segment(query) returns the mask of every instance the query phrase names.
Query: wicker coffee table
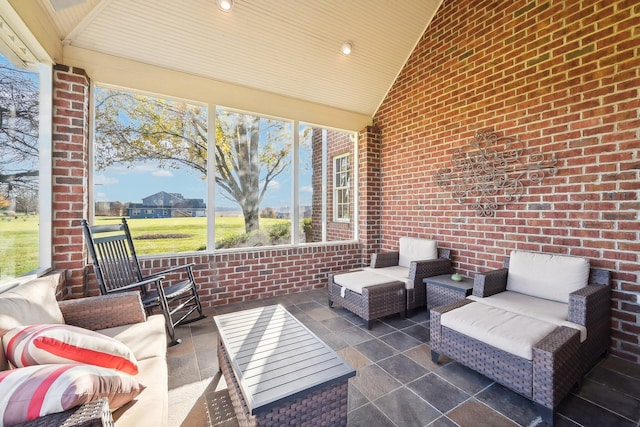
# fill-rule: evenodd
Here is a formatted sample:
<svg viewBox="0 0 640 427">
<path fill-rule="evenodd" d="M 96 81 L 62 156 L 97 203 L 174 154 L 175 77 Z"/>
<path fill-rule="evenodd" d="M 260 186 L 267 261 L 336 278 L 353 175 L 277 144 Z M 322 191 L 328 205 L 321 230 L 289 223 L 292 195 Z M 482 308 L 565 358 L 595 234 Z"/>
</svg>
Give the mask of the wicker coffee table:
<svg viewBox="0 0 640 427">
<path fill-rule="evenodd" d="M 213 317 L 219 332 L 218 351 L 219 364 L 227 385 L 240 426 L 347 426 L 347 404 L 348 378 L 355 376 L 355 370 L 330 348 L 280 305 L 275 305 Z"/>
<path fill-rule="evenodd" d="M 473 288 L 473 279 L 463 277 L 461 281 L 453 281 L 450 274 L 428 277 L 422 280 L 426 285 L 427 308 L 429 309 L 465 299 L 466 296 L 471 295 Z"/>
</svg>

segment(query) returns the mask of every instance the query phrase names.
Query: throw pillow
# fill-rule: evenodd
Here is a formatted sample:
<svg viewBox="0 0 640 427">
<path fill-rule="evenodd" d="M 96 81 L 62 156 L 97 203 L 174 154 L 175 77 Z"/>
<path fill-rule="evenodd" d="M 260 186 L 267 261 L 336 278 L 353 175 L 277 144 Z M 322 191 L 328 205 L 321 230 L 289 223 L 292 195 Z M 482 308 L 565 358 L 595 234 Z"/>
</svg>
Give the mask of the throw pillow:
<svg viewBox="0 0 640 427">
<path fill-rule="evenodd" d="M 10 330 L 3 338 L 3 346 L 8 360 L 16 367 L 23 367 L 42 364 L 69 363 L 89 364 L 118 370 L 135 376 L 138 372 L 138 363 L 132 351 L 124 344 L 110 337 L 86 329 L 64 324 L 40 324 L 15 328 Z"/>
<path fill-rule="evenodd" d="M 13 369 L 0 372 L 0 426 L 8 426 L 32 420 L 45 415 L 59 412 L 106 397 L 108 398 L 110 409 L 115 410 L 135 398 L 145 388 L 132 376 L 113 370 L 90 365 L 64 364 L 52 364 Z"/>
</svg>

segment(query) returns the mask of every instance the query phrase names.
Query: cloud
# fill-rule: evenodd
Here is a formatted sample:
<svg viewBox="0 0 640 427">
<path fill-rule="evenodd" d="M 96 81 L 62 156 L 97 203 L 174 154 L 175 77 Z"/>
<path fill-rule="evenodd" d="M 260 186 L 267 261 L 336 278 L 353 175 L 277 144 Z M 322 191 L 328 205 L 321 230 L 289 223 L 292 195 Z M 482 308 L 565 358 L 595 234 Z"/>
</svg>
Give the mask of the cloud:
<svg viewBox="0 0 640 427">
<path fill-rule="evenodd" d="M 156 169 L 151 172 L 151 175 L 157 177 L 171 177 L 174 175 L 173 174 L 170 170 L 162 169 Z"/>
<path fill-rule="evenodd" d="M 299 190 L 302 192 L 309 193 L 313 193 L 313 187 L 311 186 L 304 186 Z"/>
<path fill-rule="evenodd" d="M 114 185 L 119 183 L 118 179 L 113 177 L 108 177 L 104 175 L 94 175 L 94 185 Z"/>
<path fill-rule="evenodd" d="M 272 180 L 274 181 L 269 182 L 268 187 L 269 190 L 279 190 L 281 186 L 279 181 L 278 181 Z"/>
</svg>

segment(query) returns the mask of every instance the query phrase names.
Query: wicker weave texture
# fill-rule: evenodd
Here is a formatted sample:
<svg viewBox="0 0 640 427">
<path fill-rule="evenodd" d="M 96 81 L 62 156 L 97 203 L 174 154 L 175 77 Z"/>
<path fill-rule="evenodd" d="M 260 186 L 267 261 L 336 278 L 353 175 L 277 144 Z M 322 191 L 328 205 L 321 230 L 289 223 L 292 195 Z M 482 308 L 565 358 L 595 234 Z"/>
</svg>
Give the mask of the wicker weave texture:
<svg viewBox="0 0 640 427">
<path fill-rule="evenodd" d="M 468 367 L 506 386 L 530 399 L 533 397 L 533 376 L 532 361 L 514 355 L 498 349 L 483 342 L 459 333 L 448 328 L 442 326 L 442 340 L 440 352 Z"/>
<path fill-rule="evenodd" d="M 122 293 L 60 301 L 59 305 L 66 323 L 70 325 L 76 326 L 92 330 L 97 330 L 143 322 L 146 320 L 146 315 L 138 292 L 124 292 Z"/>
<path fill-rule="evenodd" d="M 431 309 L 431 308 L 445 305 L 464 299 L 467 295 L 467 291 L 463 289 L 455 289 L 447 287 L 430 284 L 426 284 L 426 290 L 427 308 Z"/>
<path fill-rule="evenodd" d="M 346 290 L 344 298 L 341 294 L 342 287 L 334 283 L 333 279 L 333 275 L 329 275 L 328 294 L 330 303 L 336 303 L 357 315 L 366 321 L 369 321 L 395 314 L 404 314 L 406 309 L 405 285 L 401 282 L 395 281 L 384 284 L 371 286 L 364 288 L 362 294 Z"/>
<path fill-rule="evenodd" d="M 28 422 L 17 425 L 16 427 L 50 427 L 54 426 L 59 427 L 114 427 L 112 415 L 109 409 L 107 397 L 100 400 L 77 407 L 63 412 L 47 415 Z"/>
<path fill-rule="evenodd" d="M 220 339 L 218 345 L 218 356 L 219 364 L 228 387 L 233 406 L 237 416 L 240 427 L 269 427 L 284 426 L 297 427 L 334 426 L 338 427 L 347 425 L 348 380 L 344 380 L 283 403 L 252 416 L 230 364 L 231 363 Z"/>
<path fill-rule="evenodd" d="M 582 374 L 581 366 L 577 358 L 580 348 L 580 334 L 578 330 L 566 327 L 558 327 L 533 347 L 533 373 L 533 393 L 532 400 L 548 408 L 555 408 L 577 382 Z"/>
</svg>

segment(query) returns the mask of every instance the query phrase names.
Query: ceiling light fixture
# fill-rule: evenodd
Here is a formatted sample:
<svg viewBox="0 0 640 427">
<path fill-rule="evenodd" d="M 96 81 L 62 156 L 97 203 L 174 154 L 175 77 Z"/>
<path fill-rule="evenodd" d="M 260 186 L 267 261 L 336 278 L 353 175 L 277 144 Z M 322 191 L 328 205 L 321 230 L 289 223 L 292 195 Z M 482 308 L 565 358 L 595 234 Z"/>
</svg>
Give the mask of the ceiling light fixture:
<svg viewBox="0 0 640 427">
<path fill-rule="evenodd" d="M 340 49 L 341 53 L 346 56 L 350 55 L 352 53 L 353 47 L 353 43 L 349 41 L 347 41 L 343 43 Z"/>
<path fill-rule="evenodd" d="M 224 12 L 228 12 L 232 10 L 234 4 L 234 0 L 216 0 L 217 2 L 218 8 Z"/>
</svg>

